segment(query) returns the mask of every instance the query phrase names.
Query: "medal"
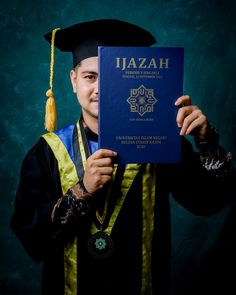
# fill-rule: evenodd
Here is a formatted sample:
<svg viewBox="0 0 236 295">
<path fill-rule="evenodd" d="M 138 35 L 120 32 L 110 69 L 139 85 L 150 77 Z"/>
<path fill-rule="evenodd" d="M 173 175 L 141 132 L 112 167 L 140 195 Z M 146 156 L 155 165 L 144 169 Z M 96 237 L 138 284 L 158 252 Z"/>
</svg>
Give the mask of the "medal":
<svg viewBox="0 0 236 295">
<path fill-rule="evenodd" d="M 97 259 L 102 259 L 107 258 L 111 256 L 114 250 L 114 243 L 110 235 L 114 226 L 127 194 L 128 190 L 127 189 L 123 195 L 119 198 L 118 198 L 111 214 L 109 214 L 109 206 L 108 206 L 110 199 L 114 193 L 112 190 L 113 185 L 115 181 L 118 181 L 119 177 L 123 176 L 124 171 L 121 166 L 118 170 L 118 165 L 115 165 L 113 173 L 113 180 L 107 188 L 105 192 L 105 199 L 102 215 L 97 208 L 95 217 L 97 222 L 92 223 L 90 230 L 91 234 L 88 240 L 87 245 L 88 251 L 90 255 Z M 135 176 L 138 171 L 138 168 L 135 172 Z M 96 223 L 100 223 L 98 227 Z M 127 173 L 129 172 L 127 168 Z M 103 230 L 106 229 L 106 232 Z"/>
<path fill-rule="evenodd" d="M 109 257 L 112 253 L 114 249 L 114 246 L 112 238 L 109 235 L 102 231 L 98 231 L 98 232 L 94 234 L 89 237 L 87 247 L 88 245 L 88 250 L 91 256 L 98 259 L 104 259 Z"/>
</svg>

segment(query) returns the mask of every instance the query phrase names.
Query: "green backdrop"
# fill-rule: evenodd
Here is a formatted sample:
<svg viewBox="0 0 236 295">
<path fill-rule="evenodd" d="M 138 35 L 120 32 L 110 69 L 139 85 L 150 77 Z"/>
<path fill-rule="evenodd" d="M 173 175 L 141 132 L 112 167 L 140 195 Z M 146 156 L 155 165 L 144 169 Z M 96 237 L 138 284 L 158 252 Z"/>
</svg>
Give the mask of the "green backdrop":
<svg viewBox="0 0 236 295">
<path fill-rule="evenodd" d="M 14 199 L 22 160 L 28 150 L 44 131 L 44 121 L 45 93 L 48 88 L 50 47 L 43 37 L 45 33 L 56 27 L 65 27 L 78 22 L 101 18 L 117 18 L 133 22 L 144 27 L 152 32 L 158 40 L 158 46 L 179 46 L 185 48 L 185 64 L 184 93 L 191 95 L 192 102 L 197 104 L 202 108 L 221 135 L 221 144 L 236 156 L 236 101 L 236 1 L 224 0 L 144 0 L 114 1 L 106 0 L 66 0 L 20 0 L 2 0 L 0 7 L 0 83 L 1 87 L 0 130 L 1 141 L 0 150 L 1 188 L 0 225 L 0 294 L 39 294 L 41 265 L 36 265 L 25 253 L 21 245 L 12 232 L 9 226 L 10 217 L 13 211 Z M 221 260 L 228 266 L 227 261 L 233 251 L 235 205 L 234 203 L 212 217 L 194 216 L 182 208 L 171 199 L 173 248 L 172 258 L 172 294 L 194 294 L 191 290 L 195 274 L 204 281 L 204 270 L 213 265 L 216 274 L 223 276 L 223 263 L 219 266 L 212 257 L 213 253 L 219 255 Z M 76 120 L 80 110 L 78 106 L 69 81 L 69 71 L 72 65 L 72 60 L 70 55 L 56 51 L 54 90 L 58 113 L 58 127 Z M 227 243 L 217 243 L 223 236 Z"/>
</svg>

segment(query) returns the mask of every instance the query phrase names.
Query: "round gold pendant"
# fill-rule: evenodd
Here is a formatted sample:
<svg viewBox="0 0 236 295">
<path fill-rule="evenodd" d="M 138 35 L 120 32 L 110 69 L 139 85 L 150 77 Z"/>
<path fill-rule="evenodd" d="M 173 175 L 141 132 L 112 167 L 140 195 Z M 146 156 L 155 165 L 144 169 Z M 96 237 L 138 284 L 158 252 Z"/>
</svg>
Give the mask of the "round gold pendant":
<svg viewBox="0 0 236 295">
<path fill-rule="evenodd" d="M 112 253 L 114 249 L 114 244 L 112 239 L 109 235 L 102 231 L 100 231 L 90 236 L 88 240 L 88 250 L 91 256 L 95 257 L 93 258 L 101 259 L 108 258 Z"/>
</svg>

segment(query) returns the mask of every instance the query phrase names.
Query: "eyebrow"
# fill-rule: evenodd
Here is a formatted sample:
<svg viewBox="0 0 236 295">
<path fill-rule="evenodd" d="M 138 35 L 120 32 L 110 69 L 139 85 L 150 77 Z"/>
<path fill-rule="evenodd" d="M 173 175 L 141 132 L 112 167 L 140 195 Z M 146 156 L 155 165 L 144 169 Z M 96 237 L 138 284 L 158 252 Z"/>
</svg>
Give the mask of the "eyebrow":
<svg viewBox="0 0 236 295">
<path fill-rule="evenodd" d="M 81 74 L 89 74 L 98 75 L 98 73 L 94 71 L 82 71 Z"/>
</svg>

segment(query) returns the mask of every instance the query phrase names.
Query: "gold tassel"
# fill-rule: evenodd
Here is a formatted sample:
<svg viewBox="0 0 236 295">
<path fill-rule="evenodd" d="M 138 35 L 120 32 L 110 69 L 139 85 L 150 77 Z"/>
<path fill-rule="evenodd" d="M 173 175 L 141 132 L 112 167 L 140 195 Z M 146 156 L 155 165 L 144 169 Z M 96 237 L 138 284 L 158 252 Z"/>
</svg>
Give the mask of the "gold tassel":
<svg viewBox="0 0 236 295">
<path fill-rule="evenodd" d="M 53 84 L 54 64 L 54 49 L 55 33 L 60 29 L 58 28 L 57 28 L 52 31 L 51 46 L 51 53 L 50 72 L 50 82 L 49 80 L 50 89 L 46 92 L 46 96 L 48 97 L 46 102 L 45 117 L 45 129 L 51 132 L 55 130 L 57 125 L 56 106 L 52 89 L 53 88 Z"/>
<path fill-rule="evenodd" d="M 46 95 L 48 98 L 46 102 L 45 119 L 45 127 L 49 132 L 53 131 L 56 129 L 57 121 L 56 110 L 56 106 L 52 90 L 50 88 L 46 93 Z"/>
</svg>

